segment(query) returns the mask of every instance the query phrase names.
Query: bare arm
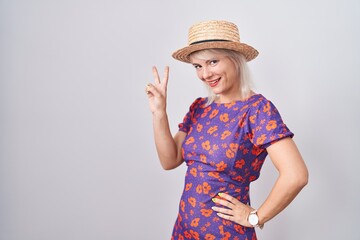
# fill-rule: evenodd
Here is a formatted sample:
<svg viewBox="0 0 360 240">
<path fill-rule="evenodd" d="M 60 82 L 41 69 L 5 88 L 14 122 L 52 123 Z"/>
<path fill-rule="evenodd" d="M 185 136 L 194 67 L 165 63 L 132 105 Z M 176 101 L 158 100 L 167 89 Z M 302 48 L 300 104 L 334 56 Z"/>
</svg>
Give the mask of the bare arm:
<svg viewBox="0 0 360 240">
<path fill-rule="evenodd" d="M 279 172 L 279 176 L 266 200 L 264 202 L 258 209 L 259 224 L 263 224 L 271 219 L 278 214 L 291 203 L 296 196 L 307 183 L 308 179 L 308 170 L 294 142 L 291 138 L 285 138 L 266 148 L 273 163 Z M 216 198 L 215 201 L 221 205 L 225 206 L 230 209 L 217 207 L 213 207 L 220 217 L 233 221 L 241 225 L 251 227 L 250 223 L 246 220 L 253 208 L 240 202 L 235 198 L 227 194 L 221 194 L 221 197 L 227 200 L 223 200 Z"/>
<path fill-rule="evenodd" d="M 169 123 L 166 111 L 166 102 L 167 86 L 169 71 L 168 67 L 165 68 L 164 78 L 161 82 L 157 69 L 153 66 L 153 73 L 155 81 L 154 84 L 148 84 L 146 89 L 148 97 L 150 109 L 152 113 L 153 117 L 153 127 L 155 143 L 159 159 L 161 164 L 163 168 L 167 170 L 175 168 L 179 166 L 183 161 L 181 151 L 181 147 L 182 143 L 185 139 L 186 133 L 180 131 L 173 137 L 170 130 Z"/>
<path fill-rule="evenodd" d="M 308 170 L 294 141 L 290 138 L 286 138 L 266 148 L 274 165 L 280 173 L 268 197 L 267 198 L 258 210 L 259 222 L 264 223 L 270 220 L 288 206 L 301 190 L 308 182 Z"/>
</svg>

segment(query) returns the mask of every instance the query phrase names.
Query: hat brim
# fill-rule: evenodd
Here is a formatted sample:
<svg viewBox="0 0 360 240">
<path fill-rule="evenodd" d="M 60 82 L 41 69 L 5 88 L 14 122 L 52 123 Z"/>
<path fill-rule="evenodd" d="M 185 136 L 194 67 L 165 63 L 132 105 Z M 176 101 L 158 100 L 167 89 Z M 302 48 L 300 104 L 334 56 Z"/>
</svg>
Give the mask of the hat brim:
<svg viewBox="0 0 360 240">
<path fill-rule="evenodd" d="M 245 57 L 247 61 L 250 61 L 257 57 L 258 53 L 258 51 L 254 48 L 248 45 L 243 43 L 233 42 L 206 42 L 202 43 L 199 43 L 194 45 L 190 45 L 186 47 L 180 49 L 176 51 L 172 54 L 172 57 L 178 60 L 186 63 L 190 63 L 190 54 L 197 51 L 208 49 L 227 49 L 239 52 L 240 53 Z"/>
</svg>

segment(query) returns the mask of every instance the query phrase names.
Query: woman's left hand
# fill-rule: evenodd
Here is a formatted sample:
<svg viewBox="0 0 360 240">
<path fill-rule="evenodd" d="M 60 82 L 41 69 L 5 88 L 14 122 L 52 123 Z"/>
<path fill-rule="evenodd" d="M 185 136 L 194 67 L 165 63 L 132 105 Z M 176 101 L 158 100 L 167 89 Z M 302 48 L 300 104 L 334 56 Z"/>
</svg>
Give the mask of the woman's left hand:
<svg viewBox="0 0 360 240">
<path fill-rule="evenodd" d="M 252 208 L 248 205 L 241 203 L 240 201 L 233 197 L 225 193 L 219 193 L 220 198 L 214 197 L 213 200 L 215 203 L 223 206 L 227 208 L 215 206 L 211 208 L 215 211 L 216 211 L 218 216 L 224 219 L 229 220 L 246 227 L 252 227 L 252 226 L 248 221 L 247 219 L 250 213 L 250 212 L 255 209 Z"/>
</svg>

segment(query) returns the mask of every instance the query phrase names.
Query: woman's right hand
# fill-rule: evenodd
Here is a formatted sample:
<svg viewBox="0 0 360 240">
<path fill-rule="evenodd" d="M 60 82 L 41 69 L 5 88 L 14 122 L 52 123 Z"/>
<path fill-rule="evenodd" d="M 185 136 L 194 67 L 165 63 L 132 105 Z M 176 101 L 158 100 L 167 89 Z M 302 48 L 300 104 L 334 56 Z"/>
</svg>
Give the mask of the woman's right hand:
<svg viewBox="0 0 360 240">
<path fill-rule="evenodd" d="M 157 68 L 154 66 L 152 69 L 153 74 L 154 78 L 154 82 L 153 84 L 149 83 L 146 88 L 146 92 L 148 97 L 150 109 L 153 114 L 161 113 L 165 113 L 166 111 L 166 102 L 167 88 L 169 73 L 169 67 L 167 66 L 165 67 L 164 76 L 162 80 L 160 80 L 160 77 Z"/>
</svg>

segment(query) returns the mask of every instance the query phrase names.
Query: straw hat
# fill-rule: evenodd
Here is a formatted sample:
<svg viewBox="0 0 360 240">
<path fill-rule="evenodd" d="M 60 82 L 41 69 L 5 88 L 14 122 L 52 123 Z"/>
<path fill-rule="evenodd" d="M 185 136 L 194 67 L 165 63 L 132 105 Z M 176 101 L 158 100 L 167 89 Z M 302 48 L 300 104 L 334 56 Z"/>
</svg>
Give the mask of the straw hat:
<svg viewBox="0 0 360 240">
<path fill-rule="evenodd" d="M 242 53 L 248 62 L 253 59 L 258 55 L 258 51 L 252 47 L 244 43 L 241 43 L 239 33 L 237 26 L 233 23 L 226 21 L 211 20 L 198 23 L 191 26 L 189 30 L 188 41 L 188 46 L 185 47 L 178 50 L 172 54 L 173 58 L 183 62 L 190 63 L 190 54 L 196 51 L 207 49 L 215 48 L 228 49 L 236 51 Z"/>
</svg>

